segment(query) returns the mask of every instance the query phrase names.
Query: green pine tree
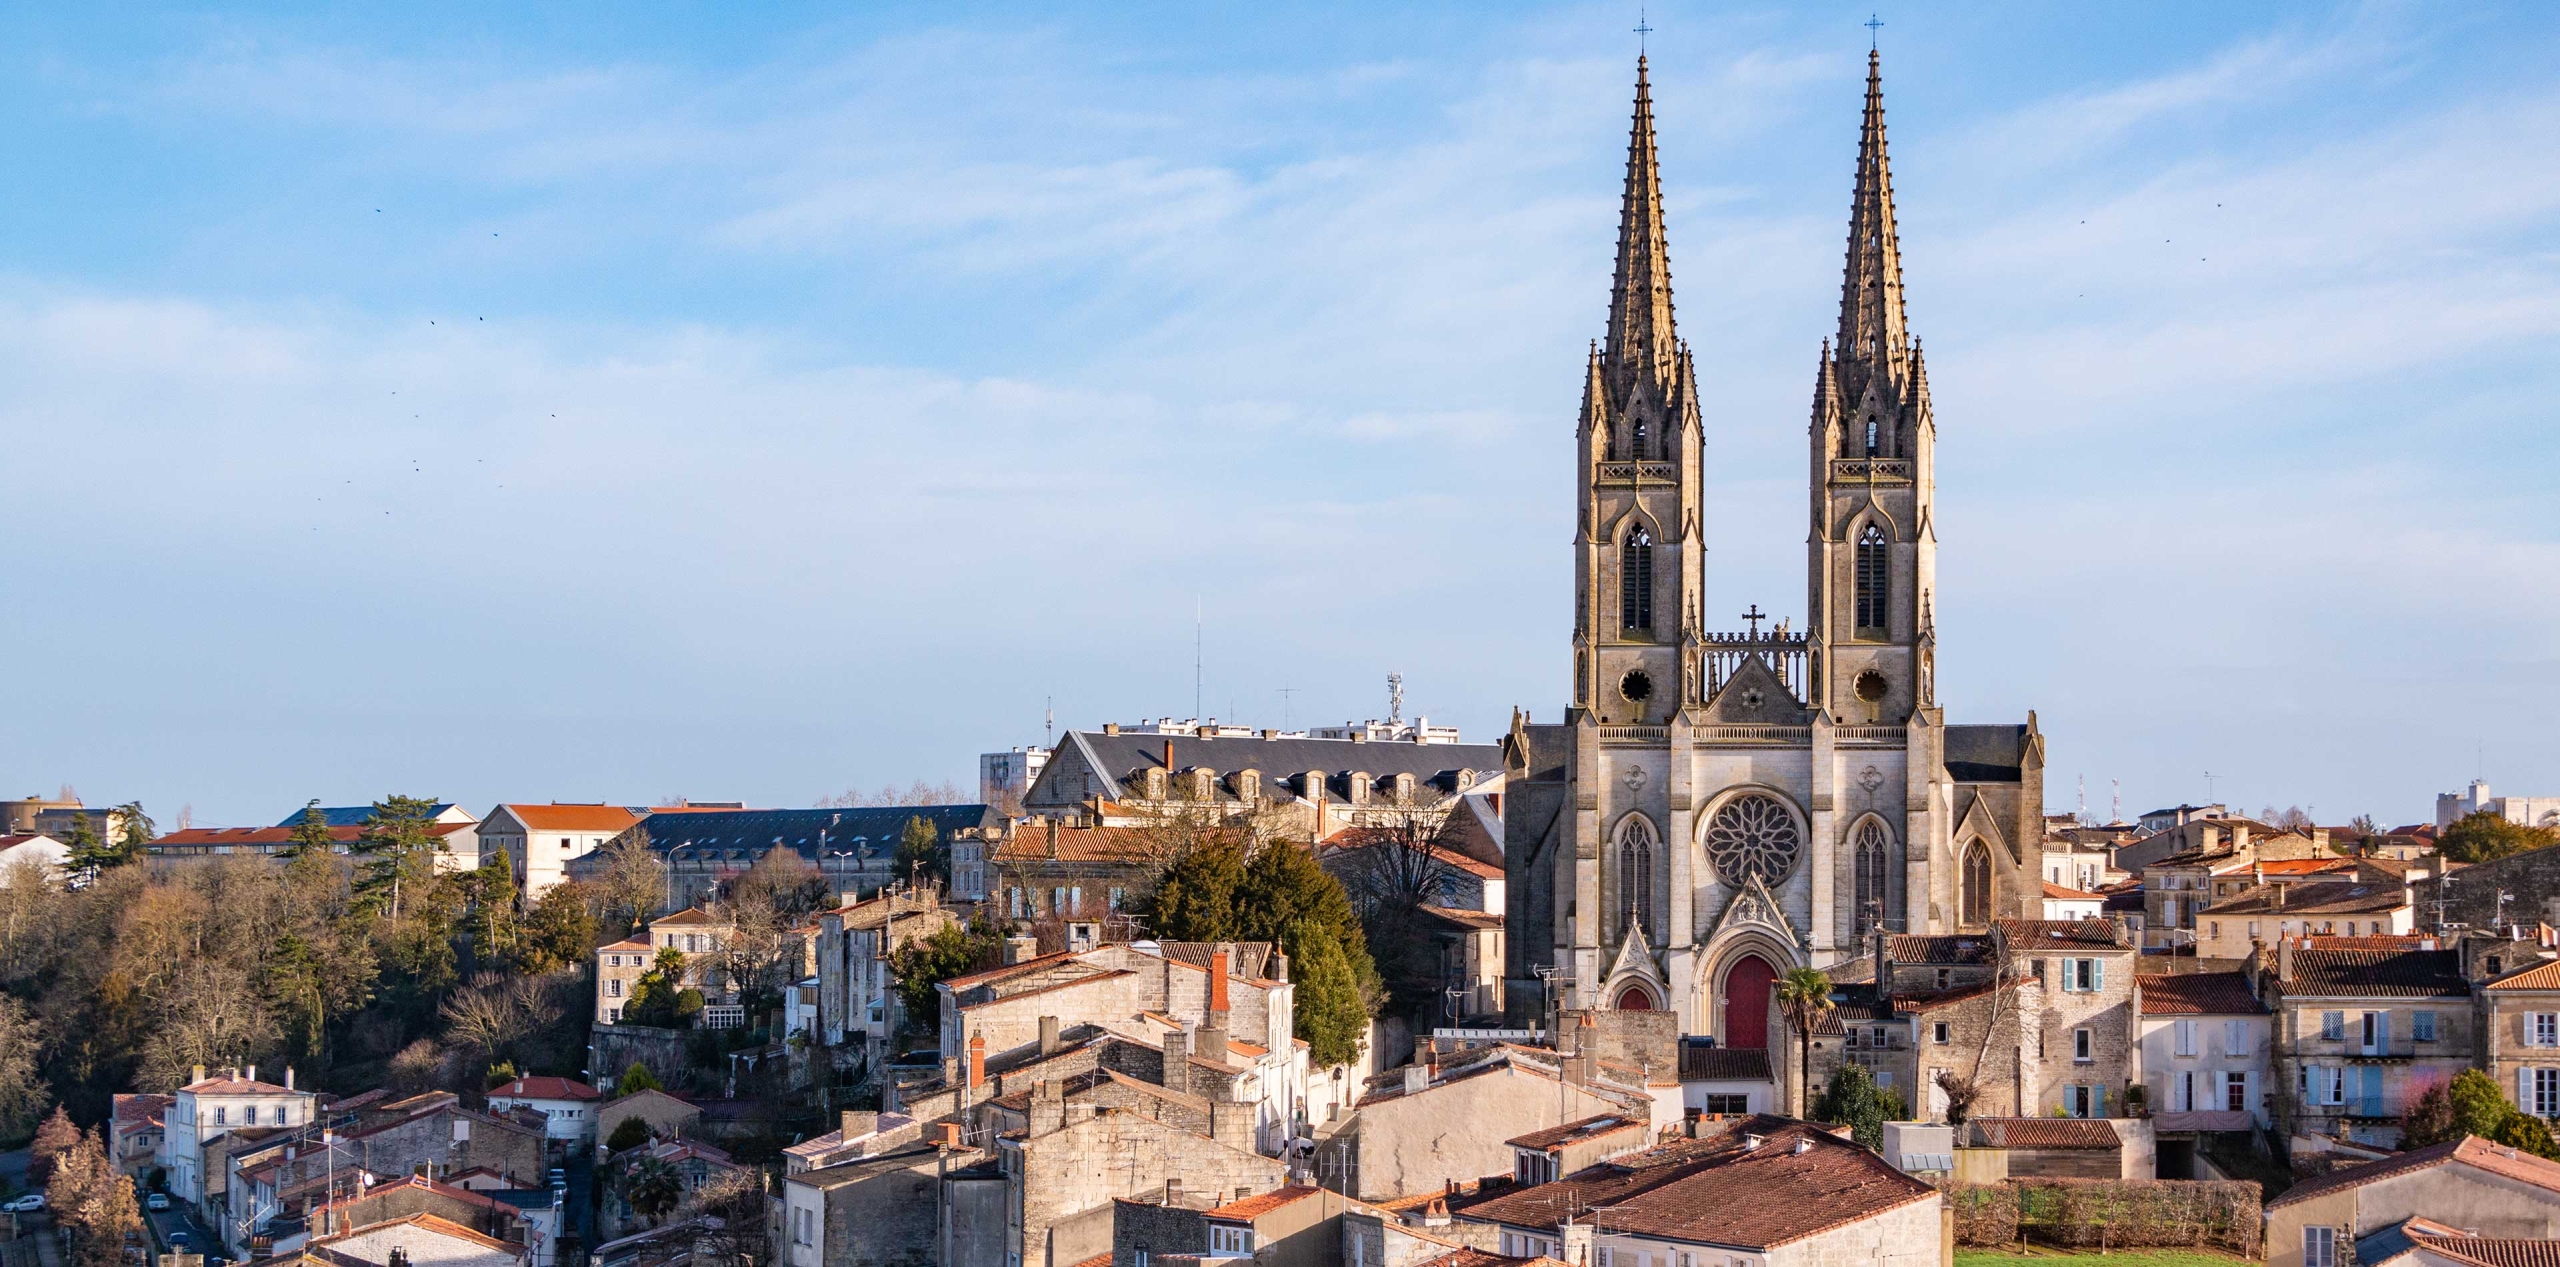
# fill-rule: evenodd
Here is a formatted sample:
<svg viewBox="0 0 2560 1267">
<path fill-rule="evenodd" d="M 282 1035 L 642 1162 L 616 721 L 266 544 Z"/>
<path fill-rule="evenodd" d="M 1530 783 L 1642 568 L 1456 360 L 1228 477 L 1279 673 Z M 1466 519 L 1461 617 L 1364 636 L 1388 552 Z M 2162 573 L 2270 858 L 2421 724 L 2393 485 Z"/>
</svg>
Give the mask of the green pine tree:
<svg viewBox="0 0 2560 1267">
<path fill-rule="evenodd" d="M 443 846 L 432 830 L 436 803 L 428 799 L 397 795 L 375 802 L 350 851 L 363 860 L 354 888 L 360 903 L 396 921 L 401 918 L 405 907 L 424 907 L 427 895 L 418 891 L 434 881 L 433 857 Z"/>
<path fill-rule="evenodd" d="M 284 852 L 285 858 L 294 859 L 314 855 L 326 856 L 335 853 L 335 840 L 317 798 L 308 801 L 305 810 L 290 830 L 288 847 Z"/>
<path fill-rule="evenodd" d="M 1239 931 L 1236 908 L 1237 892 L 1244 881 L 1246 866 L 1242 844 L 1229 837 L 1208 838 L 1180 856 L 1164 873 L 1153 892 L 1139 903 L 1136 911 L 1153 935 L 1162 940 L 1189 941 L 1235 940 L 1245 935 Z"/>
<path fill-rule="evenodd" d="M 67 849 L 65 866 L 72 871 L 86 873 L 93 878 L 99 870 L 115 865 L 114 852 L 103 841 L 92 816 L 84 809 L 76 816 L 72 828 L 63 841 Z"/>
<path fill-rule="evenodd" d="M 894 873 L 901 878 L 917 878 L 941 881 L 948 878 L 948 849 L 945 841 L 930 821 L 920 815 L 908 819 L 894 853 Z"/>
<path fill-rule="evenodd" d="M 1317 922 L 1299 926 L 1284 944 L 1291 944 L 1292 975 L 1296 983 L 1294 1004 L 1295 1034 L 1309 1044 L 1311 1061 L 1318 1067 L 1347 1063 L 1357 1058 L 1370 1016 L 1357 971 L 1332 930 Z"/>
</svg>

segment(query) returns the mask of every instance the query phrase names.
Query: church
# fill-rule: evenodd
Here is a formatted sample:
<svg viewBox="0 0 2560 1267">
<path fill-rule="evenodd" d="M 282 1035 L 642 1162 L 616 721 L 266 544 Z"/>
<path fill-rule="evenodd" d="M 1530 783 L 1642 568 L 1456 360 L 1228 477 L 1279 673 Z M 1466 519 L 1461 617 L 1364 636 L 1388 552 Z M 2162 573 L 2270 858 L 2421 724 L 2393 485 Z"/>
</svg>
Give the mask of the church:
<svg viewBox="0 0 2560 1267">
<path fill-rule="evenodd" d="M 2044 745 L 2031 712 L 2024 724 L 1950 725 L 1935 679 L 1934 419 L 1923 353 L 1906 322 L 1879 66 L 1871 53 L 1836 330 L 1819 351 L 1807 435 L 1807 588 L 1801 629 L 1748 609 L 1738 633 L 1704 608 L 1702 427 L 1748 427 L 1712 400 L 1676 327 L 1654 123 L 1645 61 L 1638 63 L 1617 256 L 1605 337 L 1591 347 L 1578 420 L 1570 706 L 1559 723 L 1514 722 L 1505 743 L 1506 1000 L 1514 1024 L 1539 1024 L 1558 1008 L 1673 1009 L 1684 1032 L 1743 1049 L 1768 1046 L 1770 984 L 1787 970 L 1853 959 L 1872 931 L 1941 934 L 1986 931 L 1991 920 L 2039 914 Z"/>
</svg>

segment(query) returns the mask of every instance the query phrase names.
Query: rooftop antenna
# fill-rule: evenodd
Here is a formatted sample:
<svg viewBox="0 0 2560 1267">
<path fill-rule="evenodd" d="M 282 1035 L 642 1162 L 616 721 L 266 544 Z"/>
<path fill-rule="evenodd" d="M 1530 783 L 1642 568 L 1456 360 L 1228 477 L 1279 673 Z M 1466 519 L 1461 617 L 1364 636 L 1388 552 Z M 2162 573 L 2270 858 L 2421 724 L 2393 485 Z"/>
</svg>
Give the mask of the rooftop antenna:
<svg viewBox="0 0 2560 1267">
<path fill-rule="evenodd" d="M 1290 712 L 1291 696 L 1300 688 L 1288 687 L 1284 687 L 1276 689 L 1283 697 L 1284 715 L 1283 720 L 1284 724 L 1282 728 L 1284 732 L 1290 729 Z"/>
<path fill-rule="evenodd" d="M 1195 705 L 1192 716 L 1196 719 L 1203 715 L 1202 694 L 1202 677 L 1205 612 L 1204 602 L 1195 596 Z"/>
<path fill-rule="evenodd" d="M 1046 697 L 1044 704 L 1044 746 L 1054 747 L 1054 695 Z"/>
<path fill-rule="evenodd" d="M 1399 673 L 1392 672 L 1387 675 L 1390 699 L 1390 713 L 1388 722 L 1392 725 L 1402 722 L 1401 713 L 1404 702 L 1403 676 Z"/>
<path fill-rule="evenodd" d="M 2123 821 L 2121 813 L 2121 800 L 2120 779 L 2111 779 L 2111 810 L 2110 823 L 2119 823 Z"/>
<path fill-rule="evenodd" d="M 1646 39 L 1653 30 L 1647 23 L 1645 6 L 1640 5 L 1638 26 L 1633 28 L 1633 32 L 1639 34 L 1639 44 L 1640 58 L 1644 56 L 1646 51 Z"/>
<path fill-rule="evenodd" d="M 2213 795 L 2213 786 L 2216 776 L 2210 770 L 2204 771 L 2204 776 L 2208 784 L 2207 804 L 2212 804 L 2214 800 Z"/>
<path fill-rule="evenodd" d="M 2086 825 L 2088 817 L 2085 784 L 2085 773 L 2076 777 L 2078 807 L 2075 817 L 2082 825 Z"/>
<path fill-rule="evenodd" d="M 1878 44 L 1878 32 L 1883 24 L 1877 15 L 1872 12 L 1869 21 L 1863 25 L 1870 30 L 1871 38 L 1871 52 L 1876 51 Z"/>
</svg>

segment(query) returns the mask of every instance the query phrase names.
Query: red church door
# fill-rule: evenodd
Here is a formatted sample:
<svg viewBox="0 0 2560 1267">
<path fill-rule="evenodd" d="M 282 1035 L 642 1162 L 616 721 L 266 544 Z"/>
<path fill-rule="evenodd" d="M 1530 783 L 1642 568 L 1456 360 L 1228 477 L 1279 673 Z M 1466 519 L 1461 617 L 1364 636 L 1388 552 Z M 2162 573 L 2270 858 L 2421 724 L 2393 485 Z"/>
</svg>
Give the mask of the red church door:
<svg viewBox="0 0 2560 1267">
<path fill-rule="evenodd" d="M 1724 987 L 1725 1001 L 1724 1046 L 1741 1049 L 1766 1049 L 1768 1045 L 1768 1011 L 1771 989 L 1777 975 L 1775 969 L 1764 959 L 1754 955 L 1742 958 L 1727 973 Z"/>
<path fill-rule="evenodd" d="M 1617 1003 L 1618 1010 L 1633 1011 L 1643 1011 L 1652 1010 L 1653 1005 L 1649 995 L 1640 987 L 1630 986 L 1622 992 Z"/>
</svg>

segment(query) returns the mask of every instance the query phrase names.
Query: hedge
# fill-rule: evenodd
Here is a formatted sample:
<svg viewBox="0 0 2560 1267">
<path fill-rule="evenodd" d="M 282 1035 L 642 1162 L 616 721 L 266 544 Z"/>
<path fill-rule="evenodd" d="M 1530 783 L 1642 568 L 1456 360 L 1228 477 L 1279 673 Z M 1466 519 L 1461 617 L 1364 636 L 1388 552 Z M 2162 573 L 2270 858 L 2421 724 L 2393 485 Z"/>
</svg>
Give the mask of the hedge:
<svg viewBox="0 0 2560 1267">
<path fill-rule="evenodd" d="M 2061 1247 L 2210 1247 L 2255 1257 L 2261 1233 L 2261 1192 L 2256 1182 L 2080 1179 L 2013 1179 L 1996 1185 L 1951 1184 L 1945 1189 L 1960 1245 L 1987 1246 L 2017 1243 L 2022 1227 L 2030 1240 Z"/>
</svg>

